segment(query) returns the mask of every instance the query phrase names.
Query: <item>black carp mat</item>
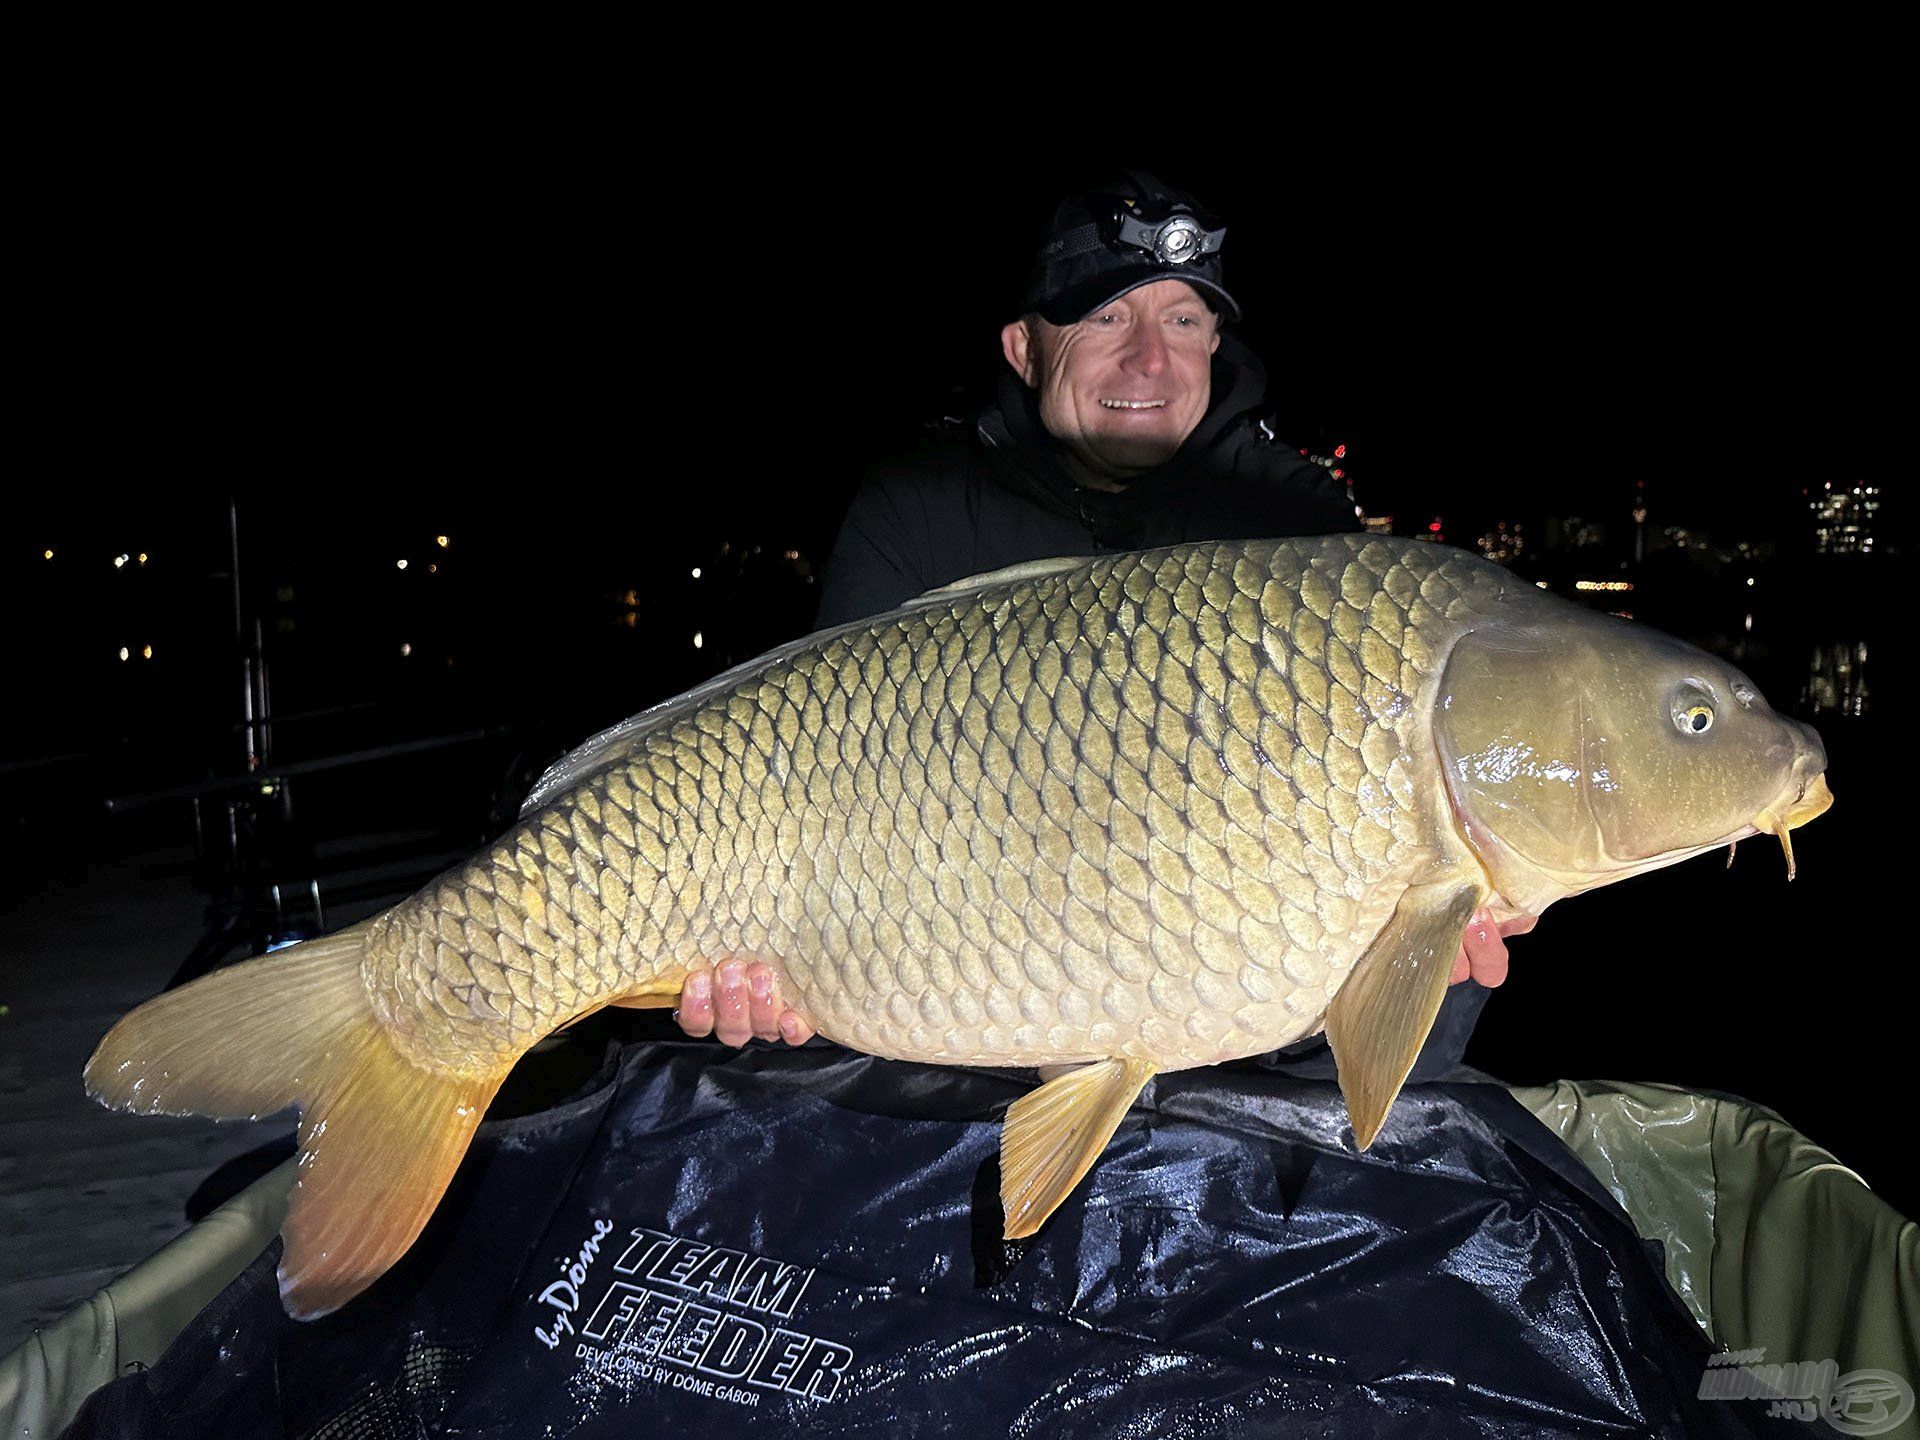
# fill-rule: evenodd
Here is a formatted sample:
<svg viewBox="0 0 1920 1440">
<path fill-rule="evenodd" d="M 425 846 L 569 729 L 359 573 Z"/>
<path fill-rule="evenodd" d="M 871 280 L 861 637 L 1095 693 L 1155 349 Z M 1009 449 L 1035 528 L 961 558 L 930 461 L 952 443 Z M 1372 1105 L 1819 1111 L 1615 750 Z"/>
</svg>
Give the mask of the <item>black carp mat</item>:
<svg viewBox="0 0 1920 1440">
<path fill-rule="evenodd" d="M 1033 1240 L 1000 1240 L 997 1116 L 1032 1083 L 1012 1074 L 889 1063 L 830 1047 L 734 1052 L 687 1042 L 629 1046 L 585 1097 L 529 1117 L 484 1125 L 439 1212 L 403 1263 L 340 1313 L 306 1325 L 283 1316 L 274 1275 L 278 1241 L 203 1312 L 154 1368 L 97 1391 L 69 1435 L 385 1440 L 389 1437 L 903 1436 L 1018 1437 L 1801 1435 L 1807 1426 L 1763 1419 L 1759 1404 L 1695 1399 L 1710 1346 L 1662 1279 L 1658 1256 L 1575 1159 L 1500 1087 L 1456 1082 L 1409 1088 L 1369 1153 L 1354 1152 L 1340 1095 L 1330 1082 L 1244 1068 L 1162 1075 L 1148 1087 L 1094 1170 Z"/>
</svg>

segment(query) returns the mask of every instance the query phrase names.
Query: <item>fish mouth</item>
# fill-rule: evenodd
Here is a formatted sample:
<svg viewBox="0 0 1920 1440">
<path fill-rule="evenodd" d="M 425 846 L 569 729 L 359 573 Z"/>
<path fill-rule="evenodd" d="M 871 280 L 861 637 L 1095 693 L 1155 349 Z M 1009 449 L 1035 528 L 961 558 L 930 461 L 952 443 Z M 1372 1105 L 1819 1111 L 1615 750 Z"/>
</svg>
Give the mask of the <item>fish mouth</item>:
<svg viewBox="0 0 1920 1440">
<path fill-rule="evenodd" d="M 1784 808 L 1764 807 L 1751 823 L 1755 833 L 1771 833 L 1779 840 L 1786 858 L 1789 882 L 1796 877 L 1797 869 L 1789 832 L 1826 812 L 1833 804 L 1833 796 L 1823 773 L 1803 785 L 1799 795 Z"/>
</svg>

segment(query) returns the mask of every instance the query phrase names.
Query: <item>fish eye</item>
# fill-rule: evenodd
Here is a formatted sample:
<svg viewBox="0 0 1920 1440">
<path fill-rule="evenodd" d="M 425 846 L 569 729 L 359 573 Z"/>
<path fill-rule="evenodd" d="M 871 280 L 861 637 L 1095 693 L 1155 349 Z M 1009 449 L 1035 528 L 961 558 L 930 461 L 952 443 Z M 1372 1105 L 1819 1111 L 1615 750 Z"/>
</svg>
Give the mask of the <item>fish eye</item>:
<svg viewBox="0 0 1920 1440">
<path fill-rule="evenodd" d="M 1680 686 L 1674 696 L 1672 707 L 1672 718 L 1677 728 L 1685 734 L 1703 734 L 1710 730 L 1715 720 L 1715 711 L 1711 697 L 1699 686 L 1690 682 Z"/>
</svg>

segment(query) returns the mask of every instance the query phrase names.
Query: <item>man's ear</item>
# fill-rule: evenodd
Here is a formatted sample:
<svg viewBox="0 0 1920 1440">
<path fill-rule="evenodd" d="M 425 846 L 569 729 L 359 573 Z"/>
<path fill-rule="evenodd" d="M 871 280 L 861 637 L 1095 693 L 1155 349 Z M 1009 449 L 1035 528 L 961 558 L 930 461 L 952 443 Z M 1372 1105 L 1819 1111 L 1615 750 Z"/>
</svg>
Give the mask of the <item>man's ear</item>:
<svg viewBox="0 0 1920 1440">
<path fill-rule="evenodd" d="M 1003 354 L 1007 362 L 1029 388 L 1037 388 L 1039 372 L 1038 338 L 1030 317 L 1024 316 L 1005 325 L 1001 332 Z"/>
</svg>

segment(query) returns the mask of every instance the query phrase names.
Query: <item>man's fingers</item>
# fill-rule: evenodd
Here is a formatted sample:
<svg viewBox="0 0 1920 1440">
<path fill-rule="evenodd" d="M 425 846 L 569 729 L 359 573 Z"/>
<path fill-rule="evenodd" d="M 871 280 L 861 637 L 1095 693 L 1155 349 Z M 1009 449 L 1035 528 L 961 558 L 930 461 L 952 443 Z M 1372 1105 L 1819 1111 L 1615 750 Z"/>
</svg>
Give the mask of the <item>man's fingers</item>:
<svg viewBox="0 0 1920 1440">
<path fill-rule="evenodd" d="M 1483 953 L 1469 955 L 1473 979 L 1484 987 L 1497 989 L 1509 976 L 1509 957 L 1505 946 L 1496 933 L 1492 942 Z"/>
<path fill-rule="evenodd" d="M 781 1036 L 788 1044 L 797 1046 L 805 1044 L 815 1033 L 812 1029 L 795 1011 L 787 1010 L 781 1014 L 779 1021 L 779 1031 Z"/>
<path fill-rule="evenodd" d="M 780 1039 L 779 1018 L 782 1008 L 776 978 L 770 967 L 760 961 L 747 966 L 746 975 L 749 992 L 749 1014 L 752 1033 L 757 1038 L 771 1042 Z"/>
<path fill-rule="evenodd" d="M 704 966 L 691 969 L 683 983 L 680 1004 L 675 1013 L 675 1018 L 683 1030 L 692 1037 L 703 1037 L 712 1033 L 714 1021 L 712 998 L 712 972 Z"/>
<path fill-rule="evenodd" d="M 715 971 L 714 1004 L 714 1035 L 724 1043 L 737 1047 L 745 1044 L 752 1034 L 744 963 L 728 960 L 720 964 Z"/>
<path fill-rule="evenodd" d="M 675 1019 L 687 1034 L 698 1037 L 712 1035 L 727 1045 L 742 1046 L 751 1038 L 802 1045 L 816 1033 L 797 1013 L 785 1007 L 775 970 L 762 961 L 723 960 L 717 969 L 702 965 L 691 968 L 684 980 Z"/>
<path fill-rule="evenodd" d="M 1502 933 L 1505 926 L 1496 927 L 1485 910 L 1476 912 L 1467 926 L 1460 953 L 1455 962 L 1455 973 L 1458 978 L 1463 960 L 1473 979 L 1487 988 L 1495 988 L 1504 982 L 1508 975 L 1509 959 Z M 1516 926 L 1514 933 L 1521 933 Z"/>
</svg>

